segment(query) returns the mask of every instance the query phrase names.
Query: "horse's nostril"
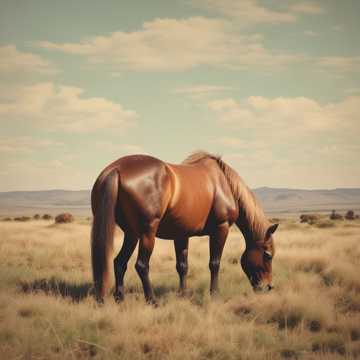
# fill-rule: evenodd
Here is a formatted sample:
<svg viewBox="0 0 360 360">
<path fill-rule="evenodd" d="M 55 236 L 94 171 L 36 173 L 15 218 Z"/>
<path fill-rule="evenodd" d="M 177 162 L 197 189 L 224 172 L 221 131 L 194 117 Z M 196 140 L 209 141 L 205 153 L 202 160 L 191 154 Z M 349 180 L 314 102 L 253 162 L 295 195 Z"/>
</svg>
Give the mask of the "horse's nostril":
<svg viewBox="0 0 360 360">
<path fill-rule="evenodd" d="M 273 289 L 274 287 L 270 284 L 267 285 L 267 290 L 269 291 Z"/>
</svg>

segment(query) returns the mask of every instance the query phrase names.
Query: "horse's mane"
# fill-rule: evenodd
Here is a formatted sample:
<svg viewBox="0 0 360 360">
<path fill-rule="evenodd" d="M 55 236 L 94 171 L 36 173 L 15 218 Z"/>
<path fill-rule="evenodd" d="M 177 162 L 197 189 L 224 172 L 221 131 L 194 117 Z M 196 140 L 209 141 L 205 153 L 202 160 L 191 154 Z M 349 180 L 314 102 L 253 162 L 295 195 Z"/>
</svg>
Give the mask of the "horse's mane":
<svg viewBox="0 0 360 360">
<path fill-rule="evenodd" d="M 249 230 L 251 230 L 255 236 L 255 240 L 263 240 L 266 232 L 269 226 L 269 222 L 266 217 L 261 206 L 252 192 L 235 170 L 232 168 L 222 160 L 221 156 L 208 153 L 204 151 L 197 151 L 188 156 L 182 163 L 187 165 L 194 164 L 203 160 L 210 159 L 215 160 L 222 171 L 229 185 L 235 200 L 238 202 L 240 211 L 240 216 L 243 216 L 249 226 Z"/>
</svg>

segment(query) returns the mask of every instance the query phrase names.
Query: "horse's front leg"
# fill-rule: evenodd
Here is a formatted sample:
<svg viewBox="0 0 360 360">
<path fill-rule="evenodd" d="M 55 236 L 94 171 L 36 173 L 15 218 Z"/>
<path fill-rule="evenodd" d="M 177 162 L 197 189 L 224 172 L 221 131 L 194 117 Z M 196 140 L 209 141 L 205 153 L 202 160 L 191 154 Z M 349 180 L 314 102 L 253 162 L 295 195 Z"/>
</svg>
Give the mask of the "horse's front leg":
<svg viewBox="0 0 360 360">
<path fill-rule="evenodd" d="M 178 273 L 179 277 L 179 293 L 184 294 L 187 286 L 186 282 L 186 278 L 188 270 L 188 239 L 189 238 L 186 237 L 182 238 L 178 238 L 174 240 L 174 243 L 176 255 L 176 269 Z"/>
<path fill-rule="evenodd" d="M 210 290 L 210 295 L 215 295 L 218 291 L 218 276 L 220 265 L 221 258 L 224 246 L 228 235 L 229 229 L 229 224 L 226 222 L 219 225 L 216 229 L 210 236 L 209 240 L 210 254 L 209 267 L 211 275 Z"/>
</svg>

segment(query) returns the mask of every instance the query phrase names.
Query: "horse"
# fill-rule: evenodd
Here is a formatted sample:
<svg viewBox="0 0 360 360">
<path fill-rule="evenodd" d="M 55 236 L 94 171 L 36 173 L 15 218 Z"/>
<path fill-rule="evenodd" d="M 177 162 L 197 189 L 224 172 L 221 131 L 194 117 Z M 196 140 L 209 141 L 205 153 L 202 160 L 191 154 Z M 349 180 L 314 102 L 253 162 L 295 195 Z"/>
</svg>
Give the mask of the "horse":
<svg viewBox="0 0 360 360">
<path fill-rule="evenodd" d="M 208 235 L 209 239 L 210 256 L 209 260 L 210 280 L 210 295 L 218 293 L 218 277 L 222 253 L 231 225 L 235 223 L 242 233 L 247 246 L 239 261 L 254 291 L 268 291 L 272 289 L 272 261 L 275 251 L 273 235 L 278 226 L 269 222 L 254 195 L 234 169 L 224 162 L 221 157 L 201 151 L 192 154 L 180 164 L 168 163 L 149 155 L 133 155 L 122 157 L 106 167 L 97 178 L 91 191 L 91 204 L 93 215 L 93 222 L 91 236 L 91 252 L 94 287 L 97 300 L 102 302 L 109 288 L 112 250 L 116 224 L 124 231 L 124 240 L 120 251 L 113 261 L 115 280 L 114 298 L 117 302 L 124 300 L 124 278 L 128 262 L 139 242 L 138 252 L 135 269 L 142 282 L 145 299 L 148 303 L 157 304 L 149 277 L 149 263 L 156 238 L 173 240 L 176 254 L 176 267 L 179 277 L 179 292 L 184 293 L 187 287 L 186 278 L 188 270 L 188 245 L 190 237 Z"/>
</svg>

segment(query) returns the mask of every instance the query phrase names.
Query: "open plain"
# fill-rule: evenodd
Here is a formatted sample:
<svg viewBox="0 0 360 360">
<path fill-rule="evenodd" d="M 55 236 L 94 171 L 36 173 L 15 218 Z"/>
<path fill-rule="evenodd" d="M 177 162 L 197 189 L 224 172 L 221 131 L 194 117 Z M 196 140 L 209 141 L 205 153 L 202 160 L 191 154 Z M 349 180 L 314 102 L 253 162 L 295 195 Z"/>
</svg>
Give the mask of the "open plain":
<svg viewBox="0 0 360 360">
<path fill-rule="evenodd" d="M 4 359 L 76 359 L 83 358 L 106 359 L 354 359 L 360 357 L 360 279 L 358 273 L 360 262 L 360 220 L 333 222 L 323 219 L 312 225 L 299 223 L 296 219 L 282 220 L 276 235 L 276 254 L 273 261 L 274 291 L 266 294 L 254 294 L 238 262 L 245 245 L 241 233 L 234 229 L 229 236 L 222 259 L 220 278 L 220 295 L 214 299 L 209 297 L 208 238 L 191 238 L 189 250 L 189 285 L 191 292 L 184 298 L 177 296 L 178 277 L 175 268 L 175 259 L 172 241 L 157 240 L 150 265 L 150 274 L 160 306 L 156 308 L 145 304 L 140 281 L 134 270 L 135 254 L 130 261 L 126 277 L 126 297 L 124 303 L 116 304 L 110 293 L 104 306 L 98 306 L 91 295 L 91 275 L 89 238 L 91 221 L 78 217 L 74 223 L 55 225 L 53 221 L 33 220 L 26 222 L 0 221 L 0 351 Z M 118 231 L 114 251 L 119 249 L 123 235 Z"/>
</svg>

